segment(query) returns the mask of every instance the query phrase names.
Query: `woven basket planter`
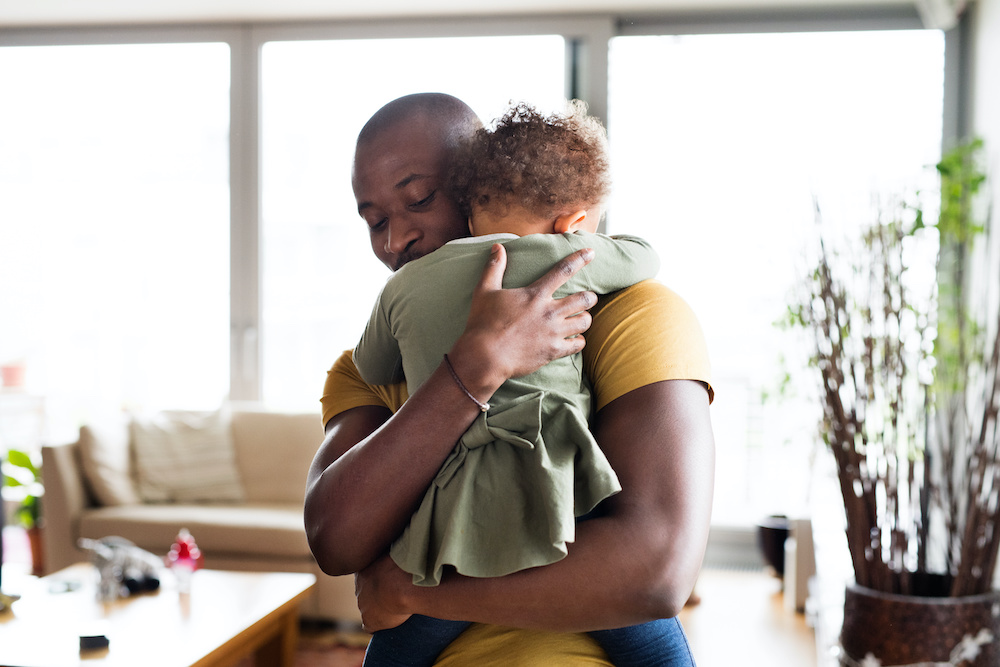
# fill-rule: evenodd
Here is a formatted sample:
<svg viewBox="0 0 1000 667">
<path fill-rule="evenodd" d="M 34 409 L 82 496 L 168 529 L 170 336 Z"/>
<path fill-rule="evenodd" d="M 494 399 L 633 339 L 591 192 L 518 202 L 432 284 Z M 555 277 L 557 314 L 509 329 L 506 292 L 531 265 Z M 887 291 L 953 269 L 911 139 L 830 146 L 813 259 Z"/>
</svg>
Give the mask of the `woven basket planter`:
<svg viewBox="0 0 1000 667">
<path fill-rule="evenodd" d="M 884 667 L 916 665 L 928 663 L 972 667 L 995 667 L 1000 664 L 1000 591 L 993 591 L 987 594 L 963 597 L 926 597 L 889 594 L 852 584 L 846 589 L 841 645 L 845 654 L 841 664 L 848 665 L 860 664 L 870 654 Z"/>
</svg>

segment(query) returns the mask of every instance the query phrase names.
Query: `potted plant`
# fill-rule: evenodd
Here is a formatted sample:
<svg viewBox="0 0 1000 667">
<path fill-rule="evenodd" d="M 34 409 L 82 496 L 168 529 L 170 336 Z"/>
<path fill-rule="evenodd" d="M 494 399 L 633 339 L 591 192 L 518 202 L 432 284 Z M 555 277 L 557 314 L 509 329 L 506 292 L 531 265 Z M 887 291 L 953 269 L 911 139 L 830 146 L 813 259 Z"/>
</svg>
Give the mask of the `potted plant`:
<svg viewBox="0 0 1000 667">
<path fill-rule="evenodd" d="M 933 221 L 920 203 L 901 201 L 881 209 L 877 221 L 863 232 L 857 246 L 844 251 L 821 237 L 815 267 L 788 309 L 788 323 L 809 333 L 812 367 L 818 372 L 822 437 L 835 460 L 845 510 L 847 541 L 856 581 L 846 591 L 844 624 L 841 636 L 843 664 L 872 666 L 924 664 L 1000 665 L 1000 621 L 992 610 L 1000 607 L 1000 595 L 992 586 L 1000 537 L 1000 321 L 988 351 L 983 354 L 981 312 L 971 304 L 969 258 L 984 227 L 974 222 L 973 198 L 986 178 L 975 161 L 982 142 L 975 140 L 948 153 L 937 166 L 940 183 L 940 212 Z"/>
<path fill-rule="evenodd" d="M 25 451 L 10 449 L 4 464 L 4 486 L 16 488 L 20 491 L 19 504 L 13 515 L 15 519 L 27 532 L 32 558 L 32 573 L 40 576 L 44 572 L 41 528 L 41 497 L 43 493 L 40 466 Z"/>
</svg>

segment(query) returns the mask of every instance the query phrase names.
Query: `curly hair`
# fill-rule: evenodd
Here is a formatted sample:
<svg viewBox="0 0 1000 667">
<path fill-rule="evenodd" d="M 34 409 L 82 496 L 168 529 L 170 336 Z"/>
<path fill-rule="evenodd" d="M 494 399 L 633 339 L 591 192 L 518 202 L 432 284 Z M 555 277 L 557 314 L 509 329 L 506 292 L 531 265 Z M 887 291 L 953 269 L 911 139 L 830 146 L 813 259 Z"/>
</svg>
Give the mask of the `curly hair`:
<svg viewBox="0 0 1000 667">
<path fill-rule="evenodd" d="M 610 190 L 610 179 L 606 132 L 600 121 L 586 113 L 586 104 L 574 99 L 565 114 L 554 113 L 546 117 L 524 102 L 513 106 L 490 128 L 480 129 L 458 146 L 448 178 L 453 196 L 464 213 L 469 214 L 476 208 L 499 207 L 504 210 L 516 205 L 547 217 L 581 208 L 590 208 L 603 202 Z"/>
</svg>

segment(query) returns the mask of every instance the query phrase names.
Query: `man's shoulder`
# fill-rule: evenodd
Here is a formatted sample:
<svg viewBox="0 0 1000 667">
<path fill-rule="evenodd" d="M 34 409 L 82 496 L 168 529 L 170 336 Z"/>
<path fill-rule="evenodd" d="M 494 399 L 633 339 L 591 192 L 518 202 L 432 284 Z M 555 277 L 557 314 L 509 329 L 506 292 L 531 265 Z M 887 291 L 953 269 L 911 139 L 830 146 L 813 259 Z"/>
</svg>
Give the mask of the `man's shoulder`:
<svg viewBox="0 0 1000 667">
<path fill-rule="evenodd" d="M 585 334 L 587 343 L 583 351 L 586 372 L 595 389 L 598 408 L 636 388 L 664 380 L 689 379 L 710 383 L 710 366 L 706 342 L 699 321 L 686 301 L 668 287 L 654 280 L 646 280 L 602 298 L 592 312 L 594 318 L 592 326 Z"/>
<path fill-rule="evenodd" d="M 637 283 L 626 288 L 600 297 L 596 306 L 590 312 L 596 318 L 602 315 L 605 319 L 617 317 L 625 317 L 629 313 L 638 309 L 682 309 L 690 312 L 690 308 L 684 299 L 667 286 L 655 279 L 649 279 Z"/>
<path fill-rule="evenodd" d="M 678 293 L 655 279 L 642 281 L 624 289 L 600 297 L 598 303 L 591 311 L 594 321 L 587 335 L 589 342 L 624 336 L 657 335 L 668 329 L 675 331 L 686 331 L 697 339 L 702 337 L 700 323 L 692 308 Z"/>
<path fill-rule="evenodd" d="M 321 401 L 322 413 L 322 422 L 324 426 L 333 417 L 353 407 L 368 406 L 385 407 L 395 412 L 406 399 L 405 383 L 380 386 L 371 386 L 364 382 L 352 358 L 352 350 L 346 350 L 338 358 L 328 372 Z"/>
</svg>

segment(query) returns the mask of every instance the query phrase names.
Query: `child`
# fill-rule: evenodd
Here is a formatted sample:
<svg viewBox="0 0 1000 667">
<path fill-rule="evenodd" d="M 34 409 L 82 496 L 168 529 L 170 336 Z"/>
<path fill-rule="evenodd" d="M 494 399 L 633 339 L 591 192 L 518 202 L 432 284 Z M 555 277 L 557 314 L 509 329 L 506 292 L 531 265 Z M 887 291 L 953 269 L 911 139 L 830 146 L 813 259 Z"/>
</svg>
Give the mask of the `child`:
<svg viewBox="0 0 1000 667">
<path fill-rule="evenodd" d="M 622 487 L 589 430 L 590 396 L 579 354 L 553 361 L 535 373 L 506 381 L 485 404 L 466 390 L 446 355 L 466 323 L 473 290 L 495 242 L 504 243 L 509 257 L 503 286 L 525 286 L 545 274 L 555 262 L 581 248 L 594 248 L 596 258 L 556 292 L 557 297 L 588 289 L 603 295 L 655 276 L 659 259 L 641 238 L 595 235 L 609 181 L 604 128 L 577 102 L 566 115 L 543 116 L 524 104 L 510 109 L 491 130 L 482 129 L 461 149 L 452 169 L 451 187 L 460 206 L 470 212 L 470 238 L 458 239 L 398 270 L 385 285 L 353 359 L 368 384 L 391 384 L 405 379 L 411 395 L 444 360 L 456 382 L 483 410 L 446 460 L 401 537 L 391 546 L 391 558 L 420 585 L 437 586 L 446 566 L 465 576 L 494 577 L 560 560 L 575 537 L 575 521 Z M 364 665 L 428 665 L 469 624 L 414 616 L 399 627 L 374 634 Z M 656 623 L 594 634 L 618 666 L 657 664 L 645 655 L 626 656 L 639 646 L 655 648 Z"/>
</svg>

